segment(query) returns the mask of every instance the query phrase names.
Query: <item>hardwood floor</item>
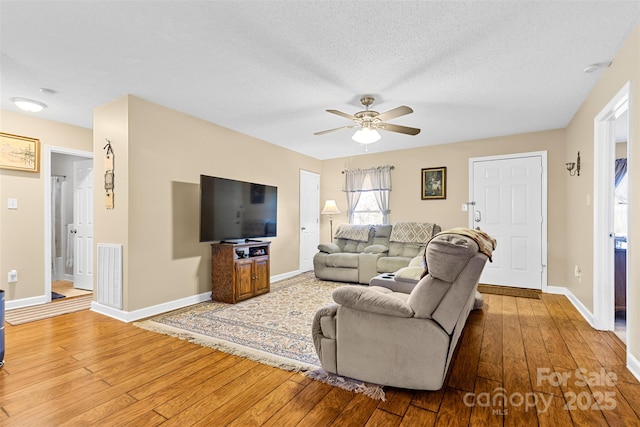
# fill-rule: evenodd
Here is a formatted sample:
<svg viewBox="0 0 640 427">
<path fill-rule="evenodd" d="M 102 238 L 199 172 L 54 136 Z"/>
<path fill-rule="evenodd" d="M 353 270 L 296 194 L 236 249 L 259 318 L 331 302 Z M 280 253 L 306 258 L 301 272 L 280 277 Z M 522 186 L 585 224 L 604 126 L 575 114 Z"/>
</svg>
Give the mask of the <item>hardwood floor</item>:
<svg viewBox="0 0 640 427">
<path fill-rule="evenodd" d="M 52 291 L 56 292 L 63 295 L 68 298 L 85 295 L 91 294 L 93 292 L 87 290 L 79 289 L 74 288 L 73 282 L 65 280 L 58 281 L 52 281 Z"/>
<path fill-rule="evenodd" d="M 6 325 L 6 365 L 0 371 L 0 426 L 154 426 L 222 425 L 381 426 L 548 426 L 587 425 L 640 426 L 640 384 L 626 368 L 624 344 L 612 333 L 593 330 L 563 296 L 542 294 L 541 300 L 485 294 L 486 308 L 471 314 L 457 350 L 444 389 L 433 392 L 386 388 L 386 401 L 378 401 L 309 379 L 301 374 L 288 372 L 163 335 L 156 334 L 89 311 L 84 311 L 16 326 Z"/>
</svg>

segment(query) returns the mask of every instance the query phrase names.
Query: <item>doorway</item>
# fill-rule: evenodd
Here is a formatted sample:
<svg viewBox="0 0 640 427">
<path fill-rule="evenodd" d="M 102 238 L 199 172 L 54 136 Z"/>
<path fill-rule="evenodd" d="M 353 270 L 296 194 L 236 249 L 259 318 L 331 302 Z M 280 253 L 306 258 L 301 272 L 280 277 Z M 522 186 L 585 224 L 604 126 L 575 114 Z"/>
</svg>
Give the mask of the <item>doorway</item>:
<svg viewBox="0 0 640 427">
<path fill-rule="evenodd" d="M 546 290 L 547 226 L 547 203 L 546 152 L 532 152 L 490 157 L 474 158 L 469 159 L 470 198 L 469 207 L 469 228 L 478 228 L 486 232 L 497 240 L 497 245 L 493 255 L 493 262 L 487 264 L 480 279 L 480 283 L 531 289 Z"/>
<path fill-rule="evenodd" d="M 92 291 L 78 288 L 78 250 L 75 237 L 77 232 L 74 218 L 77 214 L 76 188 L 76 166 L 82 162 L 92 162 L 94 153 L 57 147 L 44 147 L 43 166 L 45 185 L 45 249 L 45 279 L 44 289 L 46 302 L 60 301 L 65 298 L 88 294 Z M 84 261 L 93 264 L 93 258 Z M 91 200 L 91 213 L 93 208 Z"/>
<path fill-rule="evenodd" d="M 299 197 L 300 203 L 300 239 L 299 262 L 299 270 L 303 272 L 313 270 L 313 257 L 317 251 L 317 247 L 319 243 L 319 213 L 320 209 L 319 200 L 319 185 L 320 179 L 319 174 L 303 170 L 300 170 L 300 193 Z"/>
<path fill-rule="evenodd" d="M 594 162 L 594 256 L 593 260 L 594 282 L 593 288 L 594 294 L 594 327 L 603 330 L 620 331 L 619 335 L 629 348 L 629 333 L 626 321 L 629 311 L 634 308 L 626 305 L 626 286 L 628 275 L 628 264 L 630 244 L 627 234 L 629 219 L 620 215 L 618 204 L 621 194 L 616 194 L 616 158 L 628 158 L 627 154 L 630 149 L 629 133 L 631 116 L 629 103 L 630 85 L 628 81 L 622 88 L 594 119 L 594 158 L 601 160 Z M 625 162 L 627 175 L 633 166 L 629 162 Z M 630 202 L 628 190 L 623 204 L 628 206 Z M 618 147 L 618 140 L 627 139 L 626 144 Z M 616 313 L 618 313 L 618 323 L 616 326 Z"/>
</svg>

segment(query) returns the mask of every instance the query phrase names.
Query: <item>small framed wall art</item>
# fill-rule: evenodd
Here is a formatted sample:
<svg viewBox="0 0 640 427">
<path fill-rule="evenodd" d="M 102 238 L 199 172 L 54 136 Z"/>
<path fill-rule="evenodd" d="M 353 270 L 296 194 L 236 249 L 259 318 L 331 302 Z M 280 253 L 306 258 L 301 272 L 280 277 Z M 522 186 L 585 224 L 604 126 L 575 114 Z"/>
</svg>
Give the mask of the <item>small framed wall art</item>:
<svg viewBox="0 0 640 427">
<path fill-rule="evenodd" d="M 32 172 L 39 172 L 40 162 L 40 140 L 38 139 L 15 135 L 0 132 L 0 168 Z"/>
<path fill-rule="evenodd" d="M 435 168 L 425 168 L 421 169 L 421 200 L 446 199 L 446 167 L 439 167 Z"/>
</svg>

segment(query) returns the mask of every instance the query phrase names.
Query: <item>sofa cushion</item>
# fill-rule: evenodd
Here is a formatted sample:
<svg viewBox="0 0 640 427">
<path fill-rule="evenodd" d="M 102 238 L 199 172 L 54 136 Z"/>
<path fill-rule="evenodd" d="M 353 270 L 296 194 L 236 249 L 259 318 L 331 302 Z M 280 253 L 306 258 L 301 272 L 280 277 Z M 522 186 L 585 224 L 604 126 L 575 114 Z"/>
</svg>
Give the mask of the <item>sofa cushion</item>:
<svg viewBox="0 0 640 427">
<path fill-rule="evenodd" d="M 377 271 L 380 273 L 390 273 L 395 272 L 401 268 L 407 266 L 412 259 L 408 257 L 401 257 L 383 256 L 378 259 L 377 264 Z"/>
<path fill-rule="evenodd" d="M 420 254 L 415 257 L 410 261 L 408 266 L 411 267 L 420 267 L 424 268 L 425 264 L 423 258 L 423 254 Z"/>
<path fill-rule="evenodd" d="M 416 317 L 429 319 L 449 289 L 451 284 L 427 275 L 419 281 L 411 293 L 408 299 L 408 303 L 414 311 Z"/>
<path fill-rule="evenodd" d="M 396 281 L 409 282 L 417 283 L 420 279 L 425 268 L 418 266 L 408 266 L 402 268 L 395 272 L 394 278 Z"/>
<path fill-rule="evenodd" d="M 389 242 L 389 256 L 394 256 L 412 258 L 416 257 L 424 252 L 425 245 L 423 244 L 406 243 L 394 242 Z"/>
<path fill-rule="evenodd" d="M 326 260 L 325 262 L 327 267 L 353 268 L 358 268 L 359 260 L 359 253 L 334 253 L 326 255 Z"/>
<path fill-rule="evenodd" d="M 426 254 L 429 274 L 446 282 L 454 282 L 469 261 L 479 250 L 478 244 L 470 237 L 454 234 L 442 234 L 433 238 L 429 243 L 426 250 Z"/>
<path fill-rule="evenodd" d="M 375 244 L 367 247 L 365 250 L 364 252 L 369 253 L 383 253 L 388 251 L 388 247 L 384 245 L 379 244 Z"/>
</svg>

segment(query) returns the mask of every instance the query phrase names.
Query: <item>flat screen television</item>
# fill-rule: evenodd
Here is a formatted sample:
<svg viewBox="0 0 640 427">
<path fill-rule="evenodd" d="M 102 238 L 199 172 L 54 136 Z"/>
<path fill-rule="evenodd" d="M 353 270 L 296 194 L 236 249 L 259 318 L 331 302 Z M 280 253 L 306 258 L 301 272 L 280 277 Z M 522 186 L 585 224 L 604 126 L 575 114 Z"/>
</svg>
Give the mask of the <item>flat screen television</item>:
<svg viewBox="0 0 640 427">
<path fill-rule="evenodd" d="M 277 232 L 277 187 L 263 184 L 241 181 L 205 175 L 200 175 L 200 242 L 225 241 L 235 241 L 260 238 L 275 237 Z"/>
</svg>

